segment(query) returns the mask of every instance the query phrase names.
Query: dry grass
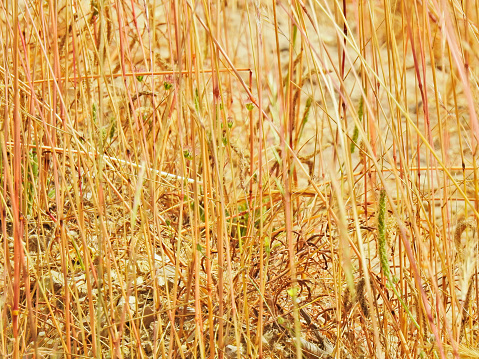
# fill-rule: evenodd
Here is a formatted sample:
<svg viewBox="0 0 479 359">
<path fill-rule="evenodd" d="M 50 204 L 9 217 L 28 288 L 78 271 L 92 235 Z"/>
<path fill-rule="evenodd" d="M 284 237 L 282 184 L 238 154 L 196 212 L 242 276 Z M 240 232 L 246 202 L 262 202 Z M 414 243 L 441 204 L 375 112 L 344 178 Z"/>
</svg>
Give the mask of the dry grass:
<svg viewBox="0 0 479 359">
<path fill-rule="evenodd" d="M 1 4 L 0 123 L 0 219 L 1 223 L 0 278 L 0 357 L 19 358 L 74 357 L 117 358 L 302 358 L 418 358 L 479 358 L 477 250 L 479 212 L 477 85 L 479 5 L 476 1 L 409 2 L 349 1 L 190 1 L 70 2 L 62 1 L 8 1 Z"/>
</svg>

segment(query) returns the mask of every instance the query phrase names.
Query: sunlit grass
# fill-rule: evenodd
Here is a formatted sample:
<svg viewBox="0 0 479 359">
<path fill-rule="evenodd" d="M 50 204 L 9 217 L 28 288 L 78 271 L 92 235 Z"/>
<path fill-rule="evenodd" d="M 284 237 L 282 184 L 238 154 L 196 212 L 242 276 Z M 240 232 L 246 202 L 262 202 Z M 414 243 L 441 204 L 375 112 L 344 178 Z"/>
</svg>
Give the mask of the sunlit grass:
<svg viewBox="0 0 479 359">
<path fill-rule="evenodd" d="M 0 357 L 167 357 L 171 358 L 316 357 L 361 358 L 474 357 L 478 341 L 477 249 L 478 187 L 476 156 L 479 127 L 476 114 L 477 82 L 478 3 L 450 0 L 444 3 L 347 1 L 244 2 L 219 2 L 138 2 L 9 2 L 1 7 L 1 101 L 0 212 L 2 247 L 0 254 Z"/>
</svg>

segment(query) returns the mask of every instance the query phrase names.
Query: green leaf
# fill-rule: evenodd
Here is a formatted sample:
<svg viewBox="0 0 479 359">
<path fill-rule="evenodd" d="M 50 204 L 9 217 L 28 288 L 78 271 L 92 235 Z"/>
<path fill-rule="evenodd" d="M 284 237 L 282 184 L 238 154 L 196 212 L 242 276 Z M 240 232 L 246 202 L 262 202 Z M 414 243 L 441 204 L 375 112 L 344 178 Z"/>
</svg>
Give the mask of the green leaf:
<svg viewBox="0 0 479 359">
<path fill-rule="evenodd" d="M 191 151 L 188 150 L 184 150 L 183 153 L 184 158 L 190 160 L 192 160 L 193 159 Z"/>
<path fill-rule="evenodd" d="M 292 298 L 295 298 L 296 297 L 298 292 L 298 288 L 294 287 L 292 287 L 287 290 L 288 295 Z"/>
</svg>

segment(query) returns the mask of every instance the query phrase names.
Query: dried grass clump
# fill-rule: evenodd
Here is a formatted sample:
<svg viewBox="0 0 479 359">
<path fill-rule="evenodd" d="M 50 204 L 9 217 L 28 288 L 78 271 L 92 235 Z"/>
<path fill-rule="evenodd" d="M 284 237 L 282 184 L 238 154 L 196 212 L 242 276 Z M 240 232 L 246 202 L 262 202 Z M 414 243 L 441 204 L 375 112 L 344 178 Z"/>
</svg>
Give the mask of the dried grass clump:
<svg viewBox="0 0 479 359">
<path fill-rule="evenodd" d="M 412 2 L 342 1 L 217 1 L 111 2 L 8 1 L 0 7 L 0 111 L 0 357 L 231 358 L 358 358 L 475 357 L 478 344 L 477 225 L 479 218 L 477 84 L 479 5 L 474 1 Z"/>
</svg>

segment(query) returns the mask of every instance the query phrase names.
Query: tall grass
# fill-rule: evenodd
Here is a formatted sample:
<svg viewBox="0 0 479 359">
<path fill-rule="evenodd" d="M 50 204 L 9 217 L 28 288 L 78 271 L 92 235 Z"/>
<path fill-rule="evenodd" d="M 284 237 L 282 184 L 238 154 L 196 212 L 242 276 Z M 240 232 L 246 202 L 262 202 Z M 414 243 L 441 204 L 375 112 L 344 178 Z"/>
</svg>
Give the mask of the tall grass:
<svg viewBox="0 0 479 359">
<path fill-rule="evenodd" d="M 476 271 L 479 209 L 477 156 L 479 129 L 477 117 L 478 5 L 475 1 L 410 2 L 396 1 L 183 1 L 58 1 L 8 1 L 1 5 L 1 43 L 0 198 L 1 248 L 0 255 L 0 356 L 24 357 L 167 358 L 319 357 L 356 358 L 478 357 L 478 287 Z"/>
</svg>

